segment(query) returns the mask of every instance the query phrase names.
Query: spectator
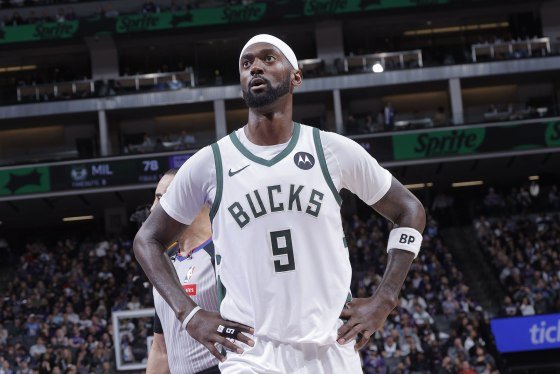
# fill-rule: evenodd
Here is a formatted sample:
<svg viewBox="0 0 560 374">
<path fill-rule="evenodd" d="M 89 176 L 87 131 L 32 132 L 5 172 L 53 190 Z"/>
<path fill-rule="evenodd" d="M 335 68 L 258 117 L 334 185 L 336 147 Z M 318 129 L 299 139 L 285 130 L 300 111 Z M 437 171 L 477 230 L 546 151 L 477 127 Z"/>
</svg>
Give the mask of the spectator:
<svg viewBox="0 0 560 374">
<path fill-rule="evenodd" d="M 521 314 L 524 316 L 528 316 L 533 315 L 535 314 L 535 310 L 532 304 L 530 303 L 528 298 L 526 297 L 524 297 L 519 308 L 520 308 Z"/>
<path fill-rule="evenodd" d="M 395 112 L 390 102 L 389 102 L 385 105 L 384 110 L 384 127 L 385 131 L 389 131 L 393 130 L 394 126 L 394 122 Z"/>
<path fill-rule="evenodd" d="M 143 14 L 152 13 L 158 13 L 159 11 L 159 7 L 152 1 L 148 1 L 145 1 L 142 6 L 142 10 L 141 10 Z"/>
<path fill-rule="evenodd" d="M 434 126 L 444 126 L 448 124 L 448 119 L 444 109 L 442 106 L 438 107 L 436 112 L 433 118 L 433 122 Z"/>
<path fill-rule="evenodd" d="M 119 16 L 119 12 L 110 5 L 112 4 L 107 4 L 104 9 L 104 17 L 107 18 L 111 19 L 115 19 Z"/>
<path fill-rule="evenodd" d="M 493 187 L 490 187 L 487 194 L 484 199 L 483 203 L 488 213 L 497 213 L 501 212 L 505 205 L 505 203 L 501 195 L 498 194 Z"/>
<path fill-rule="evenodd" d="M 548 195 L 548 202 L 551 208 L 557 211 L 560 207 L 560 197 L 558 191 L 557 185 L 553 185 L 550 189 Z"/>
<path fill-rule="evenodd" d="M 40 324 L 36 317 L 36 315 L 32 313 L 33 314 L 30 314 L 25 325 L 26 330 L 27 332 L 27 336 L 31 336 L 35 337 L 40 329 Z"/>
<path fill-rule="evenodd" d="M 477 374 L 475 370 L 470 366 L 469 362 L 465 360 L 461 364 L 461 370 L 457 373 L 462 374 Z"/>
<path fill-rule="evenodd" d="M 61 23 L 66 21 L 65 12 L 64 8 L 60 7 L 57 12 L 55 17 L 55 21 Z"/>
<path fill-rule="evenodd" d="M 515 316 L 519 314 L 517 306 L 513 303 L 511 297 L 507 296 L 506 296 L 503 303 L 501 307 L 500 315 L 510 317 Z"/>
<path fill-rule="evenodd" d="M 36 13 L 34 10 L 30 10 L 29 14 L 27 18 L 27 23 L 30 24 L 34 24 L 38 22 L 39 22 L 39 20 L 37 16 L 36 17 Z"/>
<path fill-rule="evenodd" d="M 49 14 L 47 9 L 46 8 L 43 12 L 41 19 L 42 22 L 53 22 L 53 20 L 51 16 Z"/>
<path fill-rule="evenodd" d="M 359 133 L 358 123 L 353 115 L 349 114 L 351 115 L 348 115 L 346 123 L 346 132 L 349 134 L 355 134 Z"/>
<path fill-rule="evenodd" d="M 385 340 L 383 350 L 383 357 L 388 358 L 394 357 L 399 355 L 399 348 L 397 343 L 394 339 L 393 336 L 389 335 Z"/>
<path fill-rule="evenodd" d="M 473 366 L 477 373 L 490 372 L 495 366 L 495 361 L 492 356 L 486 353 L 483 347 L 477 346 L 476 349 L 476 353 L 474 357 L 471 362 Z"/>
<path fill-rule="evenodd" d="M 29 355 L 30 354 L 32 358 L 37 359 L 40 355 L 44 354 L 47 350 L 44 339 L 40 336 L 38 336 L 34 345 L 32 345 L 29 351 Z"/>
<path fill-rule="evenodd" d="M 74 7 L 67 7 L 65 15 L 65 19 L 68 21 L 76 20 L 77 18 L 77 17 L 73 8 Z"/>
<path fill-rule="evenodd" d="M 180 139 L 181 145 L 185 148 L 193 147 L 196 143 L 196 140 L 194 136 L 190 134 L 183 130 L 181 133 Z"/>
<path fill-rule="evenodd" d="M 19 12 L 17 11 L 16 10 L 13 14 L 10 24 L 11 26 L 15 26 L 22 25 L 26 24 L 26 22 Z"/>
</svg>

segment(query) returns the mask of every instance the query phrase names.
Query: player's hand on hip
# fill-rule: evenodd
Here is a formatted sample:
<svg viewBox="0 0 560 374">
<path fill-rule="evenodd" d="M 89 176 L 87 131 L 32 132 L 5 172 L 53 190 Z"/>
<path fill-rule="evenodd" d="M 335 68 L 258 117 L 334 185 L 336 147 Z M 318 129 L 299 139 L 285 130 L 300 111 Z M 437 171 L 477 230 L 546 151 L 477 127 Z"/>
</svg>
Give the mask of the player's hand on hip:
<svg viewBox="0 0 560 374">
<path fill-rule="evenodd" d="M 376 296 L 368 298 L 355 298 L 351 300 L 341 312 L 340 318 L 348 321 L 338 329 L 338 344 L 344 344 L 358 337 L 355 346 L 356 351 L 363 348 L 368 342 L 372 334 L 382 327 L 387 317 L 394 307 Z"/>
<path fill-rule="evenodd" d="M 201 310 L 194 315 L 192 319 L 187 325 L 187 331 L 192 337 L 203 345 L 219 360 L 223 362 L 226 357 L 216 348 L 215 344 L 219 344 L 232 352 L 242 353 L 243 349 L 227 338 L 236 340 L 250 346 L 254 346 L 254 341 L 243 333 L 254 334 L 254 328 L 234 322 L 225 320 L 221 317 L 219 313 Z"/>
</svg>

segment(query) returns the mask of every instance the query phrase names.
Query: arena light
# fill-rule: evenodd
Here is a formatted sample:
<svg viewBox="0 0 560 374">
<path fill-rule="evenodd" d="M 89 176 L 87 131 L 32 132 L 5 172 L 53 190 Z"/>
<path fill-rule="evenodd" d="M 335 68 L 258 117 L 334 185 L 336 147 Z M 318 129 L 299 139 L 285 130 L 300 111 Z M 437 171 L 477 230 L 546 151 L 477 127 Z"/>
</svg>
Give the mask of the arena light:
<svg viewBox="0 0 560 374">
<path fill-rule="evenodd" d="M 472 181 L 456 182 L 452 183 L 452 187 L 467 187 L 483 185 L 483 181 L 479 180 L 477 181 Z"/>
<path fill-rule="evenodd" d="M 375 63 L 372 67 L 372 71 L 375 73 L 380 73 L 384 71 L 384 70 L 383 66 L 379 63 Z"/>
<path fill-rule="evenodd" d="M 90 220 L 94 219 L 94 216 L 92 215 L 87 215 L 83 216 L 77 216 L 65 217 L 62 219 L 64 223 L 65 222 L 72 222 L 77 221 Z"/>
<path fill-rule="evenodd" d="M 437 34 L 459 32 L 464 31 L 479 30 L 483 30 L 501 28 L 505 28 L 509 27 L 509 22 L 496 22 L 498 23 L 475 24 L 459 26 L 454 26 L 434 28 L 411 30 L 405 31 L 402 35 L 408 36 Z"/>
<path fill-rule="evenodd" d="M 529 179 L 531 181 L 536 181 L 540 179 L 540 176 L 536 175 L 532 175 L 534 176 L 529 176 L 528 180 Z"/>
<path fill-rule="evenodd" d="M 23 66 L 14 66 L 4 67 L 0 67 L 0 73 L 14 72 L 17 71 L 26 71 L 33 70 L 37 69 L 37 65 L 25 65 Z"/>
<path fill-rule="evenodd" d="M 433 183 L 429 182 L 427 183 L 422 183 L 410 184 L 404 185 L 404 187 L 410 190 L 420 189 L 433 186 Z"/>
</svg>

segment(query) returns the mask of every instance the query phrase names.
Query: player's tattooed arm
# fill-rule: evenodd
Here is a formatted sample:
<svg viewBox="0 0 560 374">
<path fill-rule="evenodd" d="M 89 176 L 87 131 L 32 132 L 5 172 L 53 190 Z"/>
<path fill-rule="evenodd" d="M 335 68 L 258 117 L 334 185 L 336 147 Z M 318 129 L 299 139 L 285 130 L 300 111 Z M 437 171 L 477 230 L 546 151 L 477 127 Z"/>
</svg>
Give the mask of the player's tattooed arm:
<svg viewBox="0 0 560 374">
<path fill-rule="evenodd" d="M 175 313 L 179 321 L 183 321 L 188 314 L 198 305 L 186 294 L 165 251 L 168 245 L 174 242 L 177 238 L 177 234 L 184 230 L 185 226 L 169 216 L 159 203 L 150 214 L 135 237 L 133 247 L 136 258 L 151 282 Z M 226 328 L 235 328 L 237 340 L 253 347 L 254 342 L 242 332 L 251 334 L 255 331 L 250 327 L 222 319 L 218 313 L 199 310 L 187 325 L 187 330 L 191 336 L 203 345 L 215 356 L 222 361 L 226 358 L 216 349 L 215 344 L 220 344 L 227 349 L 241 353 L 243 350 L 216 331 L 221 324 Z"/>
<path fill-rule="evenodd" d="M 353 299 L 341 313 L 341 317 L 349 321 L 338 330 L 338 343 L 343 344 L 361 335 L 356 344 L 356 349 L 360 349 L 367 344 L 371 335 L 382 326 L 390 312 L 398 305 L 399 294 L 414 258 L 414 253 L 398 249 L 389 249 L 387 266 L 381 282 L 372 297 Z M 424 208 L 417 198 L 393 177 L 390 189 L 382 199 L 371 207 L 395 224 L 396 226 L 413 228 L 420 232 L 424 230 L 426 218 Z"/>
<path fill-rule="evenodd" d="M 177 239 L 177 234 L 183 231 L 186 226 L 173 219 L 158 205 L 151 213 L 138 232 L 135 238 L 133 247 L 136 258 L 152 284 L 158 291 L 175 313 L 178 319 L 182 321 L 196 305 L 185 292 L 178 278 L 171 262 L 164 250 Z"/>
</svg>

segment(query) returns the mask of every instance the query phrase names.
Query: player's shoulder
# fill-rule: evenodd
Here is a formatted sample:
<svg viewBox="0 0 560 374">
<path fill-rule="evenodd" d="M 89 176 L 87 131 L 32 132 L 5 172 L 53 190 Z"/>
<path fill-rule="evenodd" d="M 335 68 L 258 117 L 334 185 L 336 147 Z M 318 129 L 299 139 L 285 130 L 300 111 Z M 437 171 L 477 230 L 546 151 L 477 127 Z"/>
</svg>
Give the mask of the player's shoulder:
<svg viewBox="0 0 560 374">
<path fill-rule="evenodd" d="M 183 164 L 184 165 L 191 165 L 188 167 L 192 167 L 193 164 L 200 163 L 206 164 L 209 161 L 213 160 L 213 153 L 211 147 L 211 145 L 207 145 L 196 152 L 191 156 L 186 160 L 188 161 Z"/>
<path fill-rule="evenodd" d="M 327 148 L 341 146 L 351 146 L 357 144 L 353 140 L 345 136 L 335 132 L 323 130 L 318 129 L 318 131 L 316 130 L 320 137 L 321 143 L 323 146 L 323 148 Z"/>
</svg>

